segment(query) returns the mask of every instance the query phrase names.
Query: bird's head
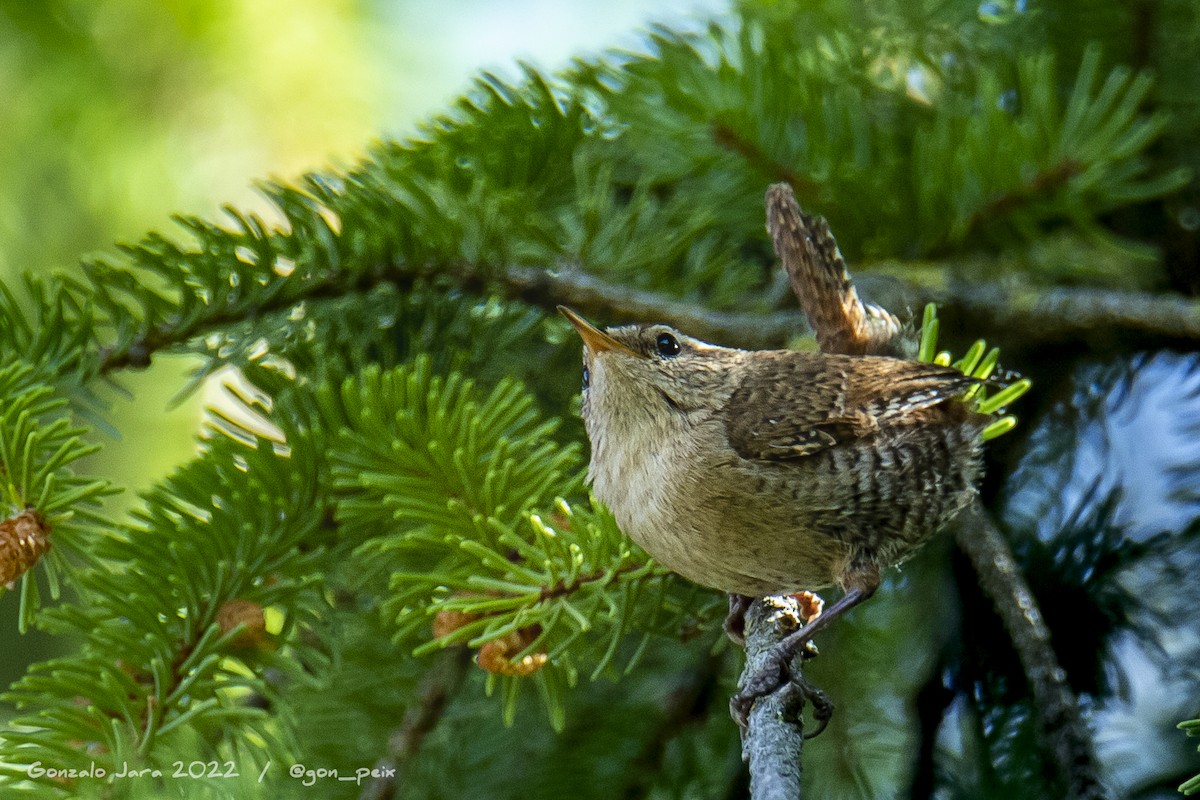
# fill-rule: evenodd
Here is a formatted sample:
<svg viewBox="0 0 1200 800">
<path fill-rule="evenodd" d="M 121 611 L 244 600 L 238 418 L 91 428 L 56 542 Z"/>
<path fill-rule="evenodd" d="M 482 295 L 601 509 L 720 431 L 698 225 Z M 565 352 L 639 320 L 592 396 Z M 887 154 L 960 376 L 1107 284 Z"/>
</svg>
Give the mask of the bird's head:
<svg viewBox="0 0 1200 800">
<path fill-rule="evenodd" d="M 560 306 L 560 310 L 574 326 L 583 340 L 583 417 L 593 439 L 596 426 L 606 422 L 635 424 L 641 418 L 662 419 L 720 406 L 734 388 L 728 370 L 746 355 L 745 351 L 713 345 L 686 335 L 665 324 L 628 325 L 601 330 L 570 309 Z"/>
</svg>

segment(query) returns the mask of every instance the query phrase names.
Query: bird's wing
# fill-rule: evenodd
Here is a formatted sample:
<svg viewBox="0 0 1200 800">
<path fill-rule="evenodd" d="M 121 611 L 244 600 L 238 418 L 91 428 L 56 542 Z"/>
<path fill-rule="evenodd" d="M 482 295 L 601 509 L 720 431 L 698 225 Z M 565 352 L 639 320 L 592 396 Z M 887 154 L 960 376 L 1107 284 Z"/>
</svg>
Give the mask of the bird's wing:
<svg viewBox="0 0 1200 800">
<path fill-rule="evenodd" d="M 920 412 L 962 394 L 977 381 L 950 367 L 881 357 L 830 356 L 781 351 L 761 354 L 747 367 L 726 408 L 726 429 L 730 444 L 743 458 L 775 460 L 796 459 L 870 435 L 884 428 L 904 425 L 921 417 Z"/>
</svg>

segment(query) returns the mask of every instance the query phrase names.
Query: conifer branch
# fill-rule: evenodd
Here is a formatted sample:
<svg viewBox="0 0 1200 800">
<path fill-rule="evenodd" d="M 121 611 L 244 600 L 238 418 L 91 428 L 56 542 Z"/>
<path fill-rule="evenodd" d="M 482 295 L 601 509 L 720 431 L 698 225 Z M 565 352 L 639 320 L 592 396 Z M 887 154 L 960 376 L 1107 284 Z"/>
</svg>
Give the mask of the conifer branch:
<svg viewBox="0 0 1200 800">
<path fill-rule="evenodd" d="M 854 281 L 863 294 L 883 307 L 917 309 L 932 301 L 950 317 L 970 318 L 972 331 L 991 338 L 1002 331 L 1009 346 L 1045 343 L 1086 342 L 1103 333 L 1127 334 L 1158 341 L 1200 340 L 1200 301 L 1179 295 L 1081 287 L 1019 287 L 997 282 L 949 284 L 937 287 L 877 275 L 861 274 Z M 659 293 L 635 289 L 576 271 L 551 272 L 527 268 L 510 268 L 503 276 L 508 295 L 548 309 L 562 303 L 589 315 L 620 322 L 651 319 L 670 324 L 705 340 L 750 349 L 780 347 L 811 328 L 801 312 L 782 311 L 762 314 L 708 310 Z"/>
<path fill-rule="evenodd" d="M 378 762 L 377 767 L 382 774 L 368 785 L 361 794 L 362 800 L 392 800 L 404 784 L 405 772 L 409 764 L 417 757 L 426 738 L 442 720 L 445 709 L 462 684 L 470 663 L 469 651 L 465 648 L 457 647 L 442 652 L 428 670 L 422 683 L 417 701 L 406 713 L 402 724 L 389 738 L 387 755 Z"/>
<path fill-rule="evenodd" d="M 645 572 L 646 563 L 634 561 L 611 570 L 603 569 L 577 576 L 570 580 L 559 580 L 552 584 L 542 588 L 538 602 L 544 602 L 568 597 L 578 593 L 590 584 L 602 581 L 609 583 L 615 582 L 620 580 L 629 573 L 637 571 Z M 659 568 L 648 574 L 661 576 L 666 574 L 666 569 Z"/>
<path fill-rule="evenodd" d="M 1103 800 L 1110 796 L 1100 778 L 1092 747 L 1091 735 L 1082 717 L 1077 699 L 1051 645 L 1051 634 L 1005 538 L 978 500 L 955 523 L 956 542 L 972 562 L 984 593 L 990 598 L 1007 631 L 1029 683 L 1044 747 L 1066 787 L 1070 800 Z"/>
<path fill-rule="evenodd" d="M 1200 300 L 1172 294 L 1083 287 L 1029 287 L 997 282 L 926 284 L 869 274 L 859 274 L 854 283 L 880 307 L 918 309 L 930 302 L 936 303 L 944 317 L 970 319 L 972 331 L 991 339 L 1002 331 L 1009 346 L 1092 341 L 1097 334 L 1124 334 L 1158 342 L 1200 341 Z M 462 288 L 517 299 L 549 311 L 562 304 L 611 322 L 655 320 L 669 324 L 707 341 L 750 349 L 781 347 L 811 329 L 801 311 L 753 313 L 712 310 L 662 293 L 633 288 L 569 267 L 554 270 L 515 265 L 486 277 L 470 265 L 460 265 L 441 273 Z M 101 374 L 146 366 L 151 355 L 247 318 L 234 313 L 209 316 L 203 325 L 173 329 L 161 328 L 123 348 L 102 353 Z M 349 285 L 330 279 L 257 311 L 255 316 L 286 311 L 300 302 L 352 295 L 370 289 L 362 280 Z M 406 289 L 438 272 L 397 267 L 375 273 L 372 283 L 387 283 Z"/>
<path fill-rule="evenodd" d="M 303 284 L 289 292 L 277 291 L 263 302 L 250 309 L 234 304 L 213 307 L 210 313 L 186 320 L 168 319 L 127 341 L 101 349 L 97 371 L 101 376 L 130 368 L 137 369 L 148 367 L 154 353 L 182 345 L 195 338 L 225 327 L 275 313 L 284 312 L 307 300 L 323 300 L 363 293 L 378 283 L 389 283 L 405 289 L 410 287 L 417 278 L 415 273 L 404 270 L 394 270 L 387 273 L 350 275 L 334 272 L 317 279 L 305 279 Z M 290 279 L 280 278 L 279 285 L 282 290 Z"/>
<path fill-rule="evenodd" d="M 1051 166 L 1040 171 L 1021 184 L 990 199 L 970 217 L 965 227 L 967 236 L 975 232 L 988 223 L 1041 199 L 1045 199 L 1066 185 L 1070 180 L 1084 171 L 1084 165 L 1074 159 L 1066 158 Z"/>
<path fill-rule="evenodd" d="M 787 184 L 800 194 L 812 198 L 819 196 L 819 185 L 795 170 L 773 159 L 754 141 L 744 136 L 726 122 L 715 122 L 712 127 L 713 140 L 725 148 L 742 156 L 752 166 L 771 180 Z"/>
</svg>

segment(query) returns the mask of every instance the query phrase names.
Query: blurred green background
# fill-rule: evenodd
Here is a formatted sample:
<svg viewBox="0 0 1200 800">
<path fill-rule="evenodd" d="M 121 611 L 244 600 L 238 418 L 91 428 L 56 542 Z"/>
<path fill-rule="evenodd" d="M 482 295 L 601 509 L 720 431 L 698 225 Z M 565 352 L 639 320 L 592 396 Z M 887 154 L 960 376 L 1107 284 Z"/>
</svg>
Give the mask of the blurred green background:
<svg viewBox="0 0 1200 800">
<path fill-rule="evenodd" d="M 698 20 L 727 6 L 717 0 L 539 0 L 435 2 L 431 0 L 160 0 L 45 0 L 0 0 L 0 279 L 10 284 L 24 271 L 73 270 L 80 261 L 156 229 L 171 235 L 170 214 L 194 214 L 217 220 L 224 203 L 269 214 L 253 188 L 254 180 L 351 163 L 372 139 L 413 135 L 420 121 L 450 104 L 480 68 L 515 76 L 518 58 L 552 69 L 579 55 L 638 43 L 637 31 L 651 21 Z M 115 507 L 128 508 L 152 478 L 192 455 L 204 405 L 219 396 L 217 384 L 175 406 L 170 403 L 188 363 L 158 356 L 152 369 L 121 379 L 131 397 L 113 396 L 113 417 L 124 438 L 103 440 L 106 447 L 87 467 L 126 488 Z M 54 642 L 34 632 L 19 638 L 16 632 L 17 595 L 7 592 L 0 600 L 0 687 L 12 683 L 29 663 L 52 655 Z"/>
</svg>

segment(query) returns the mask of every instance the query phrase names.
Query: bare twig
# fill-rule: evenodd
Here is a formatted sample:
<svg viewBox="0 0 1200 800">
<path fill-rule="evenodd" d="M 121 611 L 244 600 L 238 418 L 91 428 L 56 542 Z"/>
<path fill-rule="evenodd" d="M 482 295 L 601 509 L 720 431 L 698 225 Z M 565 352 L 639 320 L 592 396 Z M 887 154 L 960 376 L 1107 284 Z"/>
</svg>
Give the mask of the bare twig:
<svg viewBox="0 0 1200 800">
<path fill-rule="evenodd" d="M 992 600 L 1009 636 L 1030 686 L 1043 743 L 1065 784 L 1071 800 L 1099 800 L 1110 796 L 1099 778 L 1089 731 L 1080 713 L 1077 700 L 1051 646 L 1049 629 L 1005 539 L 992 519 L 977 500 L 956 522 L 956 540 L 975 568 L 982 589 Z"/>
<path fill-rule="evenodd" d="M 951 283 L 937 287 L 905 282 L 888 276 L 865 274 L 856 279 L 857 288 L 881 307 L 917 312 L 928 302 L 937 302 L 940 317 L 968 319 L 972 331 L 992 340 L 1002 333 L 1006 345 L 1087 342 L 1104 333 L 1130 334 L 1158 341 L 1200 341 L 1200 300 L 1177 295 L 1077 287 L 1022 287 L 995 282 Z M 779 347 L 812 329 L 801 312 L 786 311 L 763 314 L 711 311 L 657 292 L 632 289 L 568 268 L 553 273 L 543 269 L 513 267 L 505 271 L 496 289 L 502 294 L 550 309 L 562 303 L 606 322 L 658 320 L 714 343 L 751 349 Z"/>
<path fill-rule="evenodd" d="M 390 800 L 395 797 L 398 787 L 403 786 L 405 768 L 419 752 L 425 738 L 438 725 L 447 704 L 462 682 L 470 661 L 469 651 L 461 646 L 442 651 L 426 674 L 416 704 L 409 709 L 401 725 L 390 737 L 387 754 L 376 766 L 381 775 L 366 786 L 361 795 L 362 800 Z"/>
<path fill-rule="evenodd" d="M 1200 340 L 1200 300 L 1180 295 L 1080 287 L 1039 287 L 996 282 L 953 282 L 941 287 L 918 286 L 877 276 L 864 276 L 859 280 L 860 288 L 875 300 L 890 307 L 920 310 L 929 301 L 939 305 L 939 316 L 962 319 L 971 329 L 994 339 L 1001 333 L 1007 346 L 1067 342 L 1090 343 L 1102 334 L 1125 334 L 1163 342 Z"/>
</svg>

